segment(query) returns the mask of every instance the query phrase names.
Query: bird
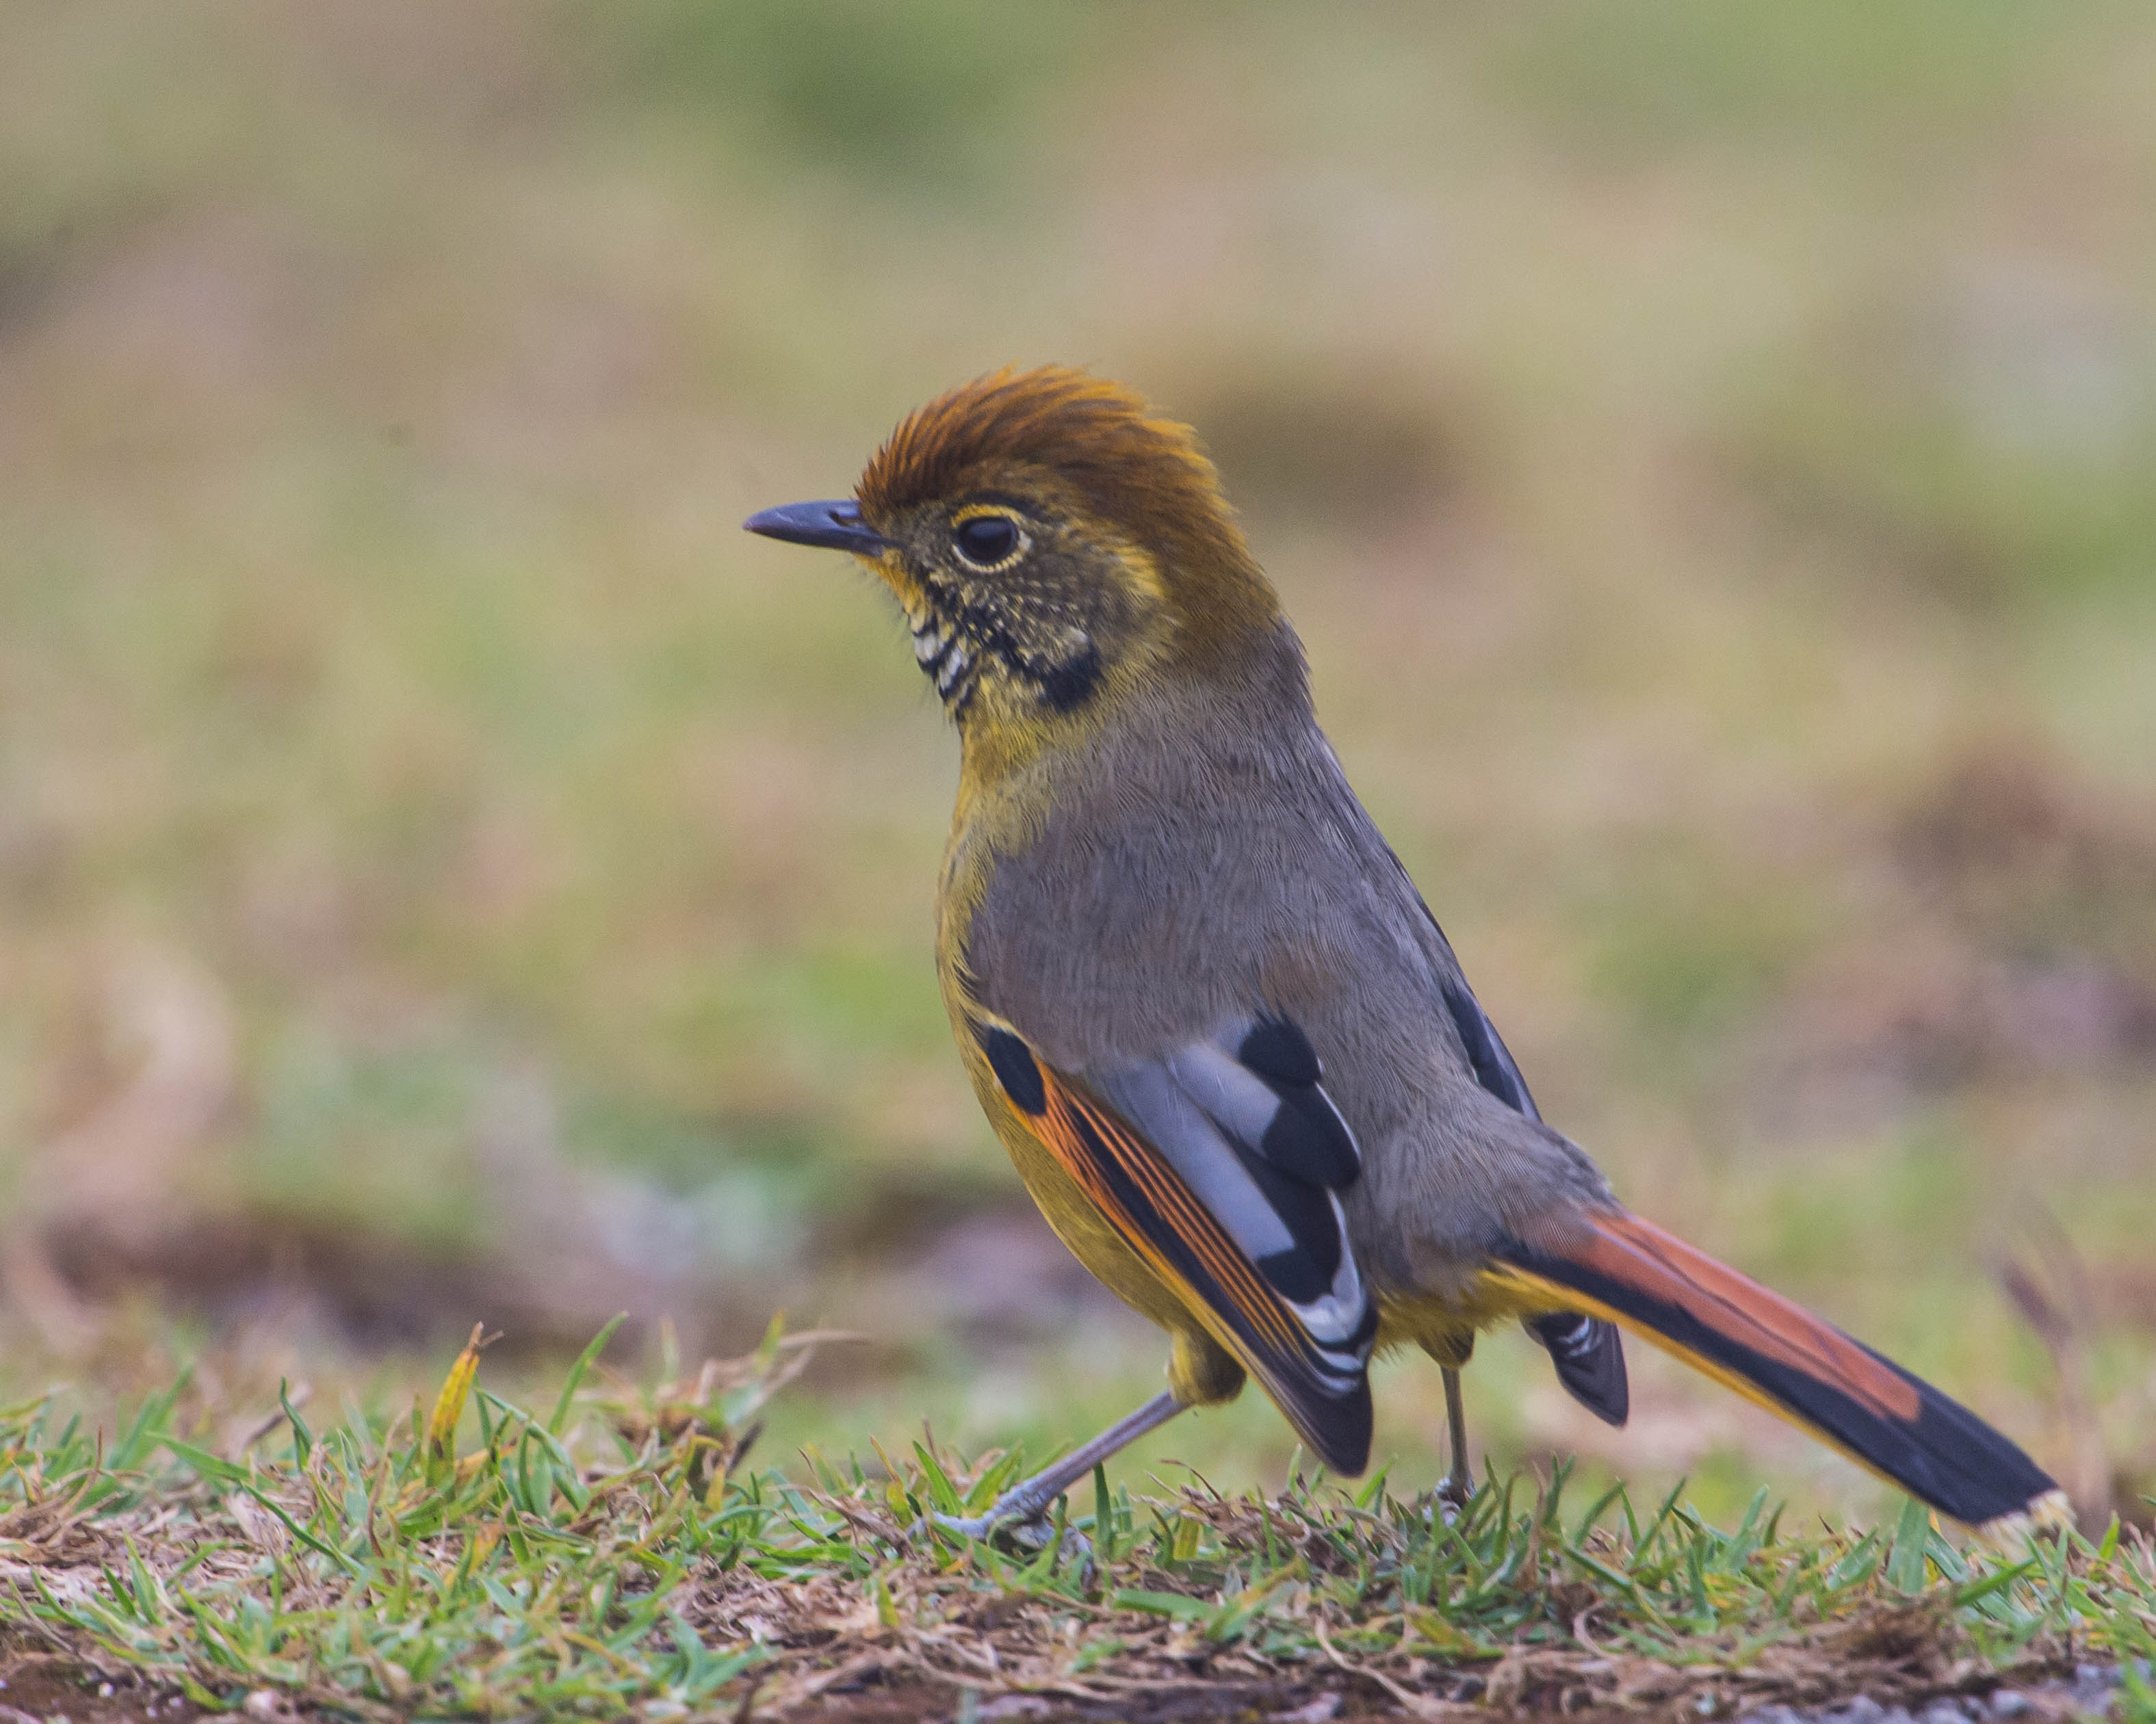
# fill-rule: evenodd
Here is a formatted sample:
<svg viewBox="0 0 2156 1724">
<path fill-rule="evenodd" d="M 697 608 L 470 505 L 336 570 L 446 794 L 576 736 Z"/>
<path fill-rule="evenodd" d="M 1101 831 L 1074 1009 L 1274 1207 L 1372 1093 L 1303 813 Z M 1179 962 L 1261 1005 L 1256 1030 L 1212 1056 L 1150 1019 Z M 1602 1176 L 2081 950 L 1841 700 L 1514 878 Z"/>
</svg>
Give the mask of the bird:
<svg viewBox="0 0 2156 1724">
<path fill-rule="evenodd" d="M 1621 1427 L 1629 1410 L 1625 1330 L 1758 1402 L 1945 1516 L 1979 1529 L 2058 1520 L 2064 1497 L 2024 1450 L 1946 1394 L 1823 1320 L 1624 1207 L 1589 1154 L 1546 1122 L 1440 926 L 1357 797 L 1317 720 L 1306 656 L 1194 432 L 1130 388 L 1077 368 L 999 370 L 952 389 L 902 419 L 845 498 L 770 508 L 744 522 L 752 534 L 850 553 L 896 597 L 929 685 L 957 731 L 961 775 L 935 902 L 937 973 L 963 1065 L 990 1123 L 1052 1230 L 1099 1281 L 1168 1333 L 1167 1388 L 977 1515 L 945 1521 L 972 1537 L 1036 1521 L 1101 1461 L 1187 1408 L 1228 1402 L 1254 1377 L 1306 1444 L 1340 1475 L 1364 1471 L 1373 1440 L 1372 1357 L 1419 1347 L 1442 1370 L 1451 1465 L 1432 1496 L 1455 1515 L 1472 1494 L 1460 1373 L 1480 1330 L 1517 1319 L 1548 1352 L 1561 1386 L 1599 1419 Z"/>
</svg>

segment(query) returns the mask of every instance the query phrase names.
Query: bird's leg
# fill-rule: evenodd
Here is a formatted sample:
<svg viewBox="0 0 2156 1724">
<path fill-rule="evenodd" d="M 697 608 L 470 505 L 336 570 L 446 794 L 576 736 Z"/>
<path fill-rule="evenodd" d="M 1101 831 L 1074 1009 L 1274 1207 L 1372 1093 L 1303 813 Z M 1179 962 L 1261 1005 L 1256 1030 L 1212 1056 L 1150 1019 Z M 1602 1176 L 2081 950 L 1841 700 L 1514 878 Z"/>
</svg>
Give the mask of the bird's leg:
<svg viewBox="0 0 2156 1724">
<path fill-rule="evenodd" d="M 968 1518 L 937 1515 L 932 1517 L 937 1526 L 971 1537 L 983 1538 L 999 1523 L 1022 1524 L 1040 1519 L 1065 1491 L 1113 1455 L 1185 1409 L 1186 1403 L 1164 1391 L 1066 1456 L 1009 1491 L 978 1516 Z"/>
<path fill-rule="evenodd" d="M 1435 1493 L 1440 1511 L 1448 1522 L 1458 1518 L 1474 1491 L 1469 1462 L 1460 1373 L 1473 1356 L 1476 1336 L 1471 1327 L 1457 1330 L 1438 1330 L 1419 1337 L 1424 1352 L 1441 1367 L 1451 1455 L 1450 1470 Z"/>
<path fill-rule="evenodd" d="M 1469 1462 L 1460 1371 L 1454 1366 L 1441 1367 L 1451 1451 L 1450 1471 L 1438 1490 L 1438 1498 L 1449 1511 L 1447 1520 L 1455 1517 L 1465 1508 L 1472 1494 L 1472 1478 Z"/>
</svg>

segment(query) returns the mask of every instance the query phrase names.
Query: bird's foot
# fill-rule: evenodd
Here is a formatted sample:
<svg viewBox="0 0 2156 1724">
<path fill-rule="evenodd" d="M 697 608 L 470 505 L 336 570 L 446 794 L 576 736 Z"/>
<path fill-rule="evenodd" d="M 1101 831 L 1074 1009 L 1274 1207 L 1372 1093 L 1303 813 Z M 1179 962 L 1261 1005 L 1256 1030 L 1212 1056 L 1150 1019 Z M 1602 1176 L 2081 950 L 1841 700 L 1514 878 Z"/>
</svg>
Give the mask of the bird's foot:
<svg viewBox="0 0 2156 1724">
<path fill-rule="evenodd" d="M 1472 1497 L 1473 1489 L 1471 1481 L 1455 1475 L 1448 1477 L 1437 1486 L 1432 1495 L 1433 1507 L 1446 1526 L 1455 1525 L 1466 1511 Z"/>
<path fill-rule="evenodd" d="M 963 1517 L 937 1513 L 926 1518 L 938 1529 L 966 1538 L 987 1542 L 998 1537 L 1025 1555 L 1036 1555 L 1057 1538 L 1055 1526 L 1042 1516 L 1023 1518 L 1008 1512 L 999 1516 L 993 1507 L 978 1516 Z M 1084 1534 L 1066 1526 L 1061 1531 L 1060 1549 L 1061 1555 L 1091 1562 L 1091 1547 Z"/>
<path fill-rule="evenodd" d="M 998 1523 L 992 1513 L 967 1518 L 937 1513 L 927 1516 L 916 1526 L 916 1531 L 925 1530 L 930 1524 L 963 1538 L 987 1540 Z"/>
</svg>

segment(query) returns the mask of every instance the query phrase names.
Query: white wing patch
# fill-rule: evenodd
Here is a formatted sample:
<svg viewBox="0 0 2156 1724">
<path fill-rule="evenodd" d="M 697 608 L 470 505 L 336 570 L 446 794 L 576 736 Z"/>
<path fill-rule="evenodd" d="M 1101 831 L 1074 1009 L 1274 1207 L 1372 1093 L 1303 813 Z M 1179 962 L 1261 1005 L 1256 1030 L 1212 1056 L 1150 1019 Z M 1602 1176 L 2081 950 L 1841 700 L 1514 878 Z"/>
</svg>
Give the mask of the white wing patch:
<svg viewBox="0 0 2156 1724">
<path fill-rule="evenodd" d="M 1360 1176 L 1360 1155 L 1351 1132 L 1322 1087 L 1318 1060 L 1301 1030 L 1282 1018 L 1243 1019 L 1158 1060 L 1087 1072 L 1086 1080 L 1157 1148 L 1296 1316 L 1313 1343 L 1334 1392 L 1346 1393 L 1360 1388 L 1376 1333 L 1376 1309 L 1359 1277 L 1337 1194 Z"/>
</svg>

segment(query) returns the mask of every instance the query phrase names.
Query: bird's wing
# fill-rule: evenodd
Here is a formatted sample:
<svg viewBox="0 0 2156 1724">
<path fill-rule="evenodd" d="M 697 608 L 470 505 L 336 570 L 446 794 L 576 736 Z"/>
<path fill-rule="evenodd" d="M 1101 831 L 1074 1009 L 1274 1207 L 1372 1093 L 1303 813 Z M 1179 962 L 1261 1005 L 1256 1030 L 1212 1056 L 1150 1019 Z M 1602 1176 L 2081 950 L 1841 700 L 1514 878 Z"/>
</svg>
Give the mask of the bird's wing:
<svg viewBox="0 0 2156 1724">
<path fill-rule="evenodd" d="M 1614 1211 L 1588 1216 L 1562 1236 L 1508 1244 L 1489 1274 L 1517 1291 L 1614 1321 L 1795 1424 L 1936 1509 L 1975 1526 L 2018 1512 L 2044 1517 L 2055 1483 L 2015 1444 L 1941 1392 L 1799 1306 L 1640 1218 Z"/>
<path fill-rule="evenodd" d="M 1561 1385 L 1577 1401 L 1608 1424 L 1622 1427 L 1629 1417 L 1629 1379 L 1619 1329 L 1607 1321 L 1579 1311 L 1543 1312 L 1525 1321 L 1527 1331 L 1548 1351 Z M 1537 1122 L 1542 1117 L 1517 1065 L 1496 1029 L 1462 977 L 1456 974 L 1440 983 L 1440 995 L 1463 1044 L 1473 1075 L 1481 1088 Z"/>
<path fill-rule="evenodd" d="M 1533 1121 L 1542 1117 L 1515 1060 L 1463 977 L 1455 976 L 1440 983 L 1440 995 L 1466 1049 L 1473 1075 L 1483 1089 Z"/>
<path fill-rule="evenodd" d="M 1322 1085 L 1318 1061 L 1304 1032 L 1282 1018 L 1252 1018 L 1153 1059 L 1075 1075 L 1055 1070 L 1014 1029 L 988 1022 L 976 1026 L 981 1047 L 1004 1094 L 1030 1130 L 1132 1248 L 1178 1293 L 1209 1332 L 1246 1367 L 1331 1468 L 1354 1475 L 1367 1465 L 1373 1416 L 1366 1369 L 1377 1326 L 1376 1306 L 1358 1275 L 1337 1193 L 1360 1176 L 1360 1152 Z"/>
</svg>

